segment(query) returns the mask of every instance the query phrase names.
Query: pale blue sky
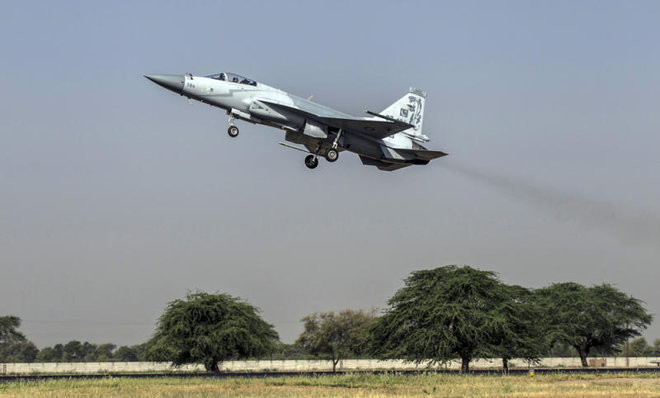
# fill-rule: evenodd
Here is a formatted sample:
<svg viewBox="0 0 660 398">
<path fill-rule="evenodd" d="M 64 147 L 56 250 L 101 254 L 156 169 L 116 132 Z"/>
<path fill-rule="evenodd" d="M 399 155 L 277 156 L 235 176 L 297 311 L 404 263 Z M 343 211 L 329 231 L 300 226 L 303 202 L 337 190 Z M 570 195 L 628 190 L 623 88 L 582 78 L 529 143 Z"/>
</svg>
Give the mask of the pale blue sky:
<svg viewBox="0 0 660 398">
<path fill-rule="evenodd" d="M 633 1 L 375 2 L 23 2 L 4 3 L 0 17 L 0 313 L 22 316 L 26 334 L 40 346 L 73 339 L 130 344 L 146 341 L 166 303 L 192 289 L 228 292 L 258 305 L 288 343 L 301 331 L 300 318 L 310 312 L 383 306 L 409 272 L 458 262 L 497 271 L 504 281 L 537 288 L 556 281 L 609 282 L 645 301 L 653 314 L 660 311 L 657 267 L 660 250 L 660 150 L 659 3 Z M 383 109 L 413 85 L 429 92 L 423 131 L 433 139 L 428 146 L 451 154 L 425 167 L 411 167 L 390 174 L 362 166 L 356 156 L 344 153 L 338 162 L 307 171 L 301 154 L 278 146 L 282 132 L 243 123 L 236 141 L 226 135 L 226 116 L 222 111 L 175 96 L 141 77 L 150 73 L 213 73 L 221 70 L 239 73 L 351 114 Z M 660 337 L 657 321 L 646 334 L 650 339 Z"/>
</svg>

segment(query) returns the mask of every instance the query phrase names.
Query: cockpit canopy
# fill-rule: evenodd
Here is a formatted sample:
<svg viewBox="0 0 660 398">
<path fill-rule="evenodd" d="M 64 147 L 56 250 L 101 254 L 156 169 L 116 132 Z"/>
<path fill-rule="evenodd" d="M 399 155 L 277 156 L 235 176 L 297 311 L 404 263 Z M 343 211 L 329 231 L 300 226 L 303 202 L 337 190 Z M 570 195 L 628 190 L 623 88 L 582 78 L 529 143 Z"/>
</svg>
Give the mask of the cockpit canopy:
<svg viewBox="0 0 660 398">
<path fill-rule="evenodd" d="M 235 83 L 244 84 L 255 86 L 257 85 L 257 82 L 239 75 L 231 73 L 219 73 L 215 74 L 206 76 L 207 78 L 211 78 L 217 80 L 226 81 Z"/>
</svg>

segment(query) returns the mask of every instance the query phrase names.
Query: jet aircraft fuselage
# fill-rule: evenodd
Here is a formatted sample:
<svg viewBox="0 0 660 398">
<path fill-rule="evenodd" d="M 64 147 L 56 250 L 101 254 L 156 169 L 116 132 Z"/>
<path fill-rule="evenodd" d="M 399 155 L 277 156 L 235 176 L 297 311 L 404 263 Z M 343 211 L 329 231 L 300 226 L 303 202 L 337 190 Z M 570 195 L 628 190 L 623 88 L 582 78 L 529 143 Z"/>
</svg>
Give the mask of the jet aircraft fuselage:
<svg viewBox="0 0 660 398">
<path fill-rule="evenodd" d="M 420 90 L 413 89 L 381 113 L 369 112 L 370 117 L 355 117 L 253 80 L 231 73 L 221 73 L 207 76 L 181 75 L 144 75 L 150 80 L 182 96 L 224 109 L 229 116 L 228 134 L 235 138 L 240 131 L 234 124 L 235 119 L 278 128 L 284 130 L 286 143 L 281 145 L 309 153 L 304 163 L 313 170 L 318 164 L 318 157 L 323 156 L 330 162 L 336 161 L 341 150 L 357 153 L 364 164 L 376 166 L 380 169 L 389 171 L 415 164 L 426 164 L 432 159 L 447 155 L 443 152 L 426 150 L 420 143 L 430 139 L 421 132 L 426 94 Z"/>
</svg>

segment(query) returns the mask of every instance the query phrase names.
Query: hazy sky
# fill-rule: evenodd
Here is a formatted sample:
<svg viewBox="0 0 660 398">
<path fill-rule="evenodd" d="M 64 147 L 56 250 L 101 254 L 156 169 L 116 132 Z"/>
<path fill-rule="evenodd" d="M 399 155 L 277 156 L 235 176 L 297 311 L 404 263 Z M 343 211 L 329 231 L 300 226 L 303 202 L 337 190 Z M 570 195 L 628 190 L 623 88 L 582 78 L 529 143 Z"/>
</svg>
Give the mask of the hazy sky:
<svg viewBox="0 0 660 398">
<path fill-rule="evenodd" d="M 23 332 L 39 346 L 76 339 L 99 343 L 135 344 L 146 341 L 166 303 L 195 289 L 231 293 L 258 305 L 286 342 L 292 342 L 301 330 L 300 318 L 314 311 L 383 307 L 411 271 L 450 264 L 466 264 L 498 272 L 503 281 L 537 288 L 555 282 L 610 283 L 644 301 L 652 313 L 660 313 L 660 111 L 660 3 L 652 1 L 388 2 L 369 2 L 91 2 L 4 2 L 0 21 L 0 313 L 21 316 Z M 423 132 L 433 139 L 428 146 L 451 154 L 424 167 L 412 167 L 389 173 L 361 165 L 357 156 L 344 152 L 334 165 L 324 161 L 312 172 L 303 165 L 304 154 L 277 145 L 284 137 L 279 130 L 238 122 L 242 134 L 235 140 L 226 135 L 226 116 L 221 110 L 185 100 L 141 77 L 151 73 L 210 73 L 232 71 L 354 115 L 382 110 L 413 86 L 429 91 Z M 656 321 L 645 335 L 651 339 L 660 337 L 660 322 Z"/>
</svg>

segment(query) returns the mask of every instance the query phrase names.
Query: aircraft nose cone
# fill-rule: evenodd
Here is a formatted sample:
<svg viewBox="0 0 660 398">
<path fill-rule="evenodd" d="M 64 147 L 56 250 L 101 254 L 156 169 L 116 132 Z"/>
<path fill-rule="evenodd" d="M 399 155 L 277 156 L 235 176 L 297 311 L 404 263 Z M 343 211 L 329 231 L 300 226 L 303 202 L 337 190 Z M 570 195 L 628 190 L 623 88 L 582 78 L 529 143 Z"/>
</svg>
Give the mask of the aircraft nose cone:
<svg viewBox="0 0 660 398">
<path fill-rule="evenodd" d="M 182 92 L 184 85 L 185 79 L 184 75 L 144 75 L 144 77 L 161 86 L 167 89 L 178 93 Z"/>
</svg>

